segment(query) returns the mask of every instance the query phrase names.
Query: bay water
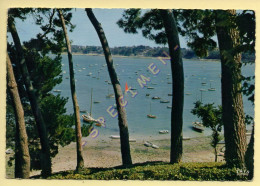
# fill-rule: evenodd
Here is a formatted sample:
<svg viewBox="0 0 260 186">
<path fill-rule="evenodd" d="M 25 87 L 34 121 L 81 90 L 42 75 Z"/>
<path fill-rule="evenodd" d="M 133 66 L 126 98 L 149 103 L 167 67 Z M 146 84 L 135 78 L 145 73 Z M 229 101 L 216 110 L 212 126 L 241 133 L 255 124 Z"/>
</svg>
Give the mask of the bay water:
<svg viewBox="0 0 260 186">
<path fill-rule="evenodd" d="M 171 109 L 166 106 L 171 106 L 171 102 L 172 97 L 167 94 L 172 94 L 171 69 L 169 60 L 164 60 L 167 64 L 163 64 L 158 58 L 113 57 L 114 64 L 123 92 L 127 83 L 129 87 L 134 88 L 133 92 L 138 92 L 134 98 L 131 93 L 124 94 L 124 99 L 128 102 L 126 107 L 129 130 L 130 137 L 141 138 L 148 136 L 156 138 L 161 135 L 158 130 L 170 130 Z M 75 77 L 76 81 L 76 91 L 80 109 L 90 111 L 91 93 L 91 89 L 93 89 L 93 95 L 92 116 L 95 118 L 104 117 L 106 122 L 106 128 L 98 127 L 99 135 L 106 136 L 115 135 L 119 135 L 118 121 L 117 117 L 113 118 L 107 111 L 110 106 L 114 107 L 115 102 L 115 98 L 107 98 L 106 95 L 114 93 L 107 69 L 105 58 L 101 56 L 73 55 Z M 192 130 L 192 122 L 196 121 L 200 121 L 197 117 L 191 114 L 191 110 L 194 106 L 194 102 L 201 99 L 203 103 L 215 103 L 216 106 L 221 104 L 221 63 L 218 61 L 184 60 L 184 77 L 185 81 L 183 123 L 183 136 L 188 137 L 209 136 L 211 133 L 210 129 L 206 129 L 202 134 Z M 54 88 L 60 90 L 61 95 L 69 98 L 66 108 L 69 114 L 73 114 L 73 107 L 71 97 L 69 77 L 69 71 L 67 55 L 62 55 L 63 82 Z M 254 116 L 254 108 L 251 102 L 248 101 L 246 96 L 243 96 L 244 106 L 245 113 Z M 147 84 L 148 87 L 153 87 L 154 89 L 141 88 L 137 80 L 142 75 L 151 79 Z M 248 76 L 254 75 L 254 65 L 247 65 L 242 68 L 243 75 Z M 156 76 L 150 72 L 148 68 L 150 64 L 156 65 L 156 69 L 160 71 Z M 164 100 L 169 100 L 170 103 L 160 103 L 160 100 L 152 99 L 155 95 Z M 156 115 L 156 119 L 147 118 L 147 114 L 151 114 Z M 215 88 L 215 91 L 208 91 L 209 88 Z M 145 95 L 150 93 L 150 97 Z M 247 129 L 252 129 L 249 125 Z M 55 95 L 59 92 L 53 92 Z"/>
</svg>

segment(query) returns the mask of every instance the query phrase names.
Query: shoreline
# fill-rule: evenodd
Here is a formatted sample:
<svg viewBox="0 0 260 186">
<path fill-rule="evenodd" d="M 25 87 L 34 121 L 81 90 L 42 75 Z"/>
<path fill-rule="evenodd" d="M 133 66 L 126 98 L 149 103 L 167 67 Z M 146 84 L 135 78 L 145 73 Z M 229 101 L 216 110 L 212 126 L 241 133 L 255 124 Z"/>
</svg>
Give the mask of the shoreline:
<svg viewBox="0 0 260 186">
<path fill-rule="evenodd" d="M 84 161 L 85 168 L 95 168 L 93 167 L 105 168 L 118 166 L 122 164 L 120 146 L 120 140 L 102 137 L 98 139 L 89 139 L 87 145 L 83 147 L 83 151 Z M 139 139 L 135 142 L 130 142 L 130 146 L 132 159 L 133 163 L 141 163 L 149 161 L 157 161 L 170 162 L 170 139 L 171 138 L 167 137 L 163 139 L 155 138 L 150 140 L 146 139 Z M 210 137 L 196 137 L 189 140 L 183 140 L 183 155 L 182 162 L 214 162 L 214 156 L 213 149 L 210 145 Z M 64 147 L 59 147 L 59 152 L 56 157 L 52 159 L 52 163 L 53 173 L 68 170 L 74 170 L 76 167 L 76 143 L 74 142 Z M 149 141 L 154 144 L 159 146 L 159 149 L 155 149 L 151 147 L 144 146 L 144 141 Z M 40 171 L 32 171 L 31 176 L 40 174 Z M 223 157 L 219 157 L 219 161 L 223 161 Z"/>
<path fill-rule="evenodd" d="M 119 58 L 132 58 L 147 59 L 159 59 L 157 58 L 161 56 L 156 57 L 146 56 L 129 56 L 117 55 L 113 55 L 112 53 L 112 57 Z M 182 58 L 187 61 L 195 60 L 207 62 L 220 62 L 220 59 L 202 59 L 194 58 L 190 59 L 186 58 Z M 81 55 L 84 56 L 100 56 L 104 57 L 104 55 L 102 54 L 94 54 L 88 53 L 90 54 L 76 53 L 72 53 L 72 55 L 81 56 Z M 63 55 L 67 55 L 67 53 L 66 52 L 62 52 Z"/>
<path fill-rule="evenodd" d="M 84 168 L 110 168 L 122 165 L 120 146 L 120 140 L 116 139 L 106 138 L 104 135 L 102 138 L 96 139 L 92 139 L 88 140 L 88 144 L 83 147 Z M 155 161 L 170 162 L 170 150 L 171 146 L 170 137 L 165 136 L 167 138 L 161 139 L 155 138 L 149 141 L 160 147 L 157 149 L 153 148 L 144 146 L 144 142 L 148 139 L 138 140 L 135 142 L 130 142 L 130 147 L 132 159 L 133 164 L 146 162 L 151 161 Z M 214 151 L 210 144 L 211 139 L 210 136 L 205 136 L 203 137 L 195 137 L 188 140 L 183 140 L 183 149 L 182 162 L 196 162 L 200 163 L 205 162 L 214 162 L 215 158 Z M 76 166 L 76 144 L 77 143 L 73 142 L 68 145 L 64 147 L 59 146 L 59 152 L 52 160 L 52 172 L 55 173 L 63 171 L 71 170 L 75 170 Z M 13 178 L 14 166 L 10 167 L 12 168 L 7 168 L 6 178 Z M 30 176 L 40 175 L 41 171 L 39 170 L 31 170 Z M 218 155 L 218 162 L 225 162 L 223 155 Z M 218 144 L 218 153 L 225 144 Z M 6 161 L 9 159 L 10 155 L 6 155 Z M 248 143 L 251 138 L 247 138 Z"/>
</svg>

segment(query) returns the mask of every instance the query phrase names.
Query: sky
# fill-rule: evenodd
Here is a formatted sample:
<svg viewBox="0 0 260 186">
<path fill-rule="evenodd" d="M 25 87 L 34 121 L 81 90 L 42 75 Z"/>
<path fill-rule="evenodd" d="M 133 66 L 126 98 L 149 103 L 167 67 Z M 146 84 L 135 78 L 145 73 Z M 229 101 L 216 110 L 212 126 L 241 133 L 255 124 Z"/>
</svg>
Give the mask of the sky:
<svg viewBox="0 0 260 186">
<path fill-rule="evenodd" d="M 131 46 L 144 45 L 153 47 L 160 46 L 164 45 L 159 45 L 154 42 L 143 37 L 141 31 L 137 34 L 129 34 L 124 33 L 123 29 L 119 28 L 116 23 L 122 16 L 124 9 L 92 9 L 96 17 L 101 24 L 104 30 L 110 47 L 121 46 Z M 89 20 L 84 9 L 72 9 L 73 16 L 71 21 L 76 27 L 73 32 L 69 32 L 69 37 L 73 45 L 92 46 L 101 46 L 99 39 L 95 30 L 93 26 Z M 40 28 L 34 24 L 34 21 L 31 16 L 30 18 L 23 22 L 17 19 L 16 27 L 20 37 L 21 41 L 28 41 L 32 36 L 34 37 L 40 32 Z M 182 48 L 187 48 L 186 42 L 185 38 L 180 36 L 180 44 Z"/>
</svg>

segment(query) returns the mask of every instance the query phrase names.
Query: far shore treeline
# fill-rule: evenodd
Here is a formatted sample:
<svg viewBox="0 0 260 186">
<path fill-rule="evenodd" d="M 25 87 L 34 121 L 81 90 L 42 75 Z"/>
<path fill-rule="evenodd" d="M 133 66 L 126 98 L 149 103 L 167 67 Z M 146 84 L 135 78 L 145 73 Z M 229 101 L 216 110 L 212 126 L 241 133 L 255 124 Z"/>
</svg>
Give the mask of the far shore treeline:
<svg viewBox="0 0 260 186">
<path fill-rule="evenodd" d="M 110 48 L 112 55 L 129 56 L 153 57 L 167 57 L 165 53 L 169 52 L 167 47 L 153 47 L 141 45 L 137 45 L 139 46 L 128 46 L 112 47 Z M 188 59 L 220 59 L 220 56 L 219 49 L 210 50 L 208 56 L 202 58 L 197 56 L 195 52 L 191 49 L 183 48 L 181 48 L 182 56 L 183 58 Z M 85 54 L 98 55 L 103 54 L 103 50 L 101 46 L 90 46 L 72 45 L 72 52 L 75 53 Z M 246 62 L 249 61 L 249 62 L 255 60 L 255 54 L 251 53 L 243 53 L 242 56 L 242 60 Z M 66 52 L 66 48 L 64 48 L 64 52 Z"/>
</svg>

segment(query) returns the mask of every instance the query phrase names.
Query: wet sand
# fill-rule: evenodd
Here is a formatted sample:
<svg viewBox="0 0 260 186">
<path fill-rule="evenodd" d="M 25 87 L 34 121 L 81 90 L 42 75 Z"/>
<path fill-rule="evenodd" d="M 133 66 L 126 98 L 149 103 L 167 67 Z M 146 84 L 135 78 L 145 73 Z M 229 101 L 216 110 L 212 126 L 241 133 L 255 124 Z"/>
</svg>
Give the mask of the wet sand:
<svg viewBox="0 0 260 186">
<path fill-rule="evenodd" d="M 112 139 L 108 137 L 101 137 L 94 139 L 88 138 L 82 139 L 87 142 L 83 149 L 84 150 L 83 154 L 86 168 L 91 167 L 112 167 L 121 165 L 120 143 L 119 139 Z M 138 140 L 135 142 L 130 142 L 131 150 L 131 154 L 133 163 L 139 163 L 149 161 L 160 161 L 169 162 L 170 158 L 170 140 L 169 135 L 162 135 L 157 139 L 152 139 L 152 137 L 146 137 L 146 139 L 135 138 Z M 195 138 L 191 138 L 190 140 L 183 140 L 183 162 L 213 162 L 215 159 L 213 148 L 210 145 L 210 137 L 199 137 Z M 56 157 L 52 161 L 53 167 L 53 172 L 57 172 L 67 170 L 74 170 L 76 167 L 76 143 L 72 143 L 65 147 L 61 147 Z M 149 141 L 158 146 L 159 146 L 159 149 L 155 149 L 151 147 L 144 146 L 144 141 Z M 33 171 L 30 175 L 36 175 L 40 173 L 40 171 Z M 217 161 L 223 161 L 223 157 L 219 156 Z M 224 145 L 220 145 L 220 147 Z"/>
</svg>

